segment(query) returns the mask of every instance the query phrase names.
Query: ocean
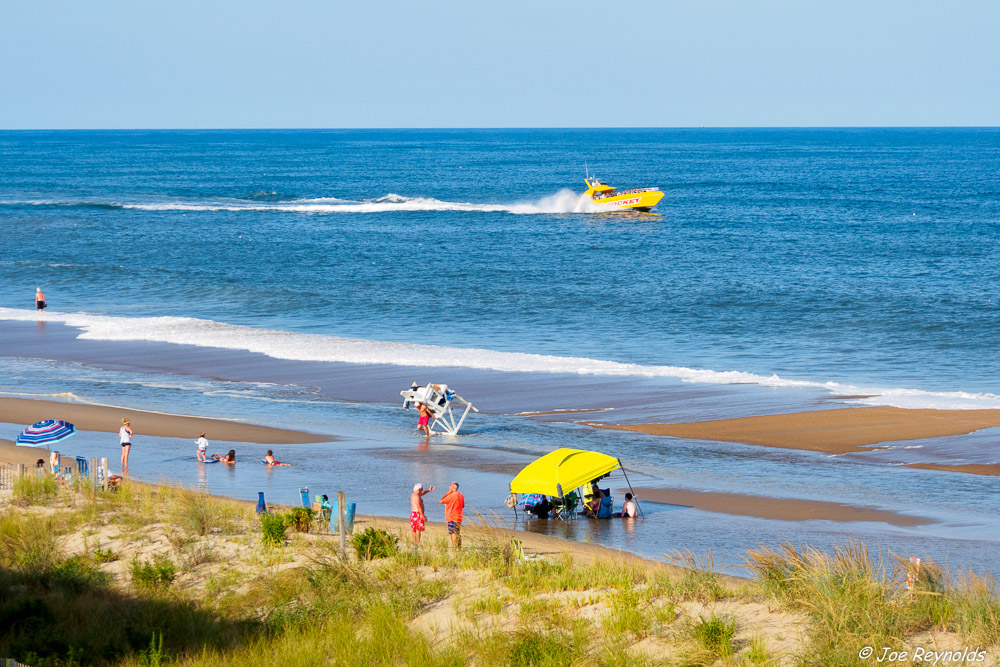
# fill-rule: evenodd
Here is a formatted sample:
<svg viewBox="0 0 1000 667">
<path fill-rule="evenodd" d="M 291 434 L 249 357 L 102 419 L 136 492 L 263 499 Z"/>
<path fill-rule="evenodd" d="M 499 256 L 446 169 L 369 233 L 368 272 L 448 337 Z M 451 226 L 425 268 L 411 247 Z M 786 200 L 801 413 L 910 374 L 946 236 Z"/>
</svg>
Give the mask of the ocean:
<svg viewBox="0 0 1000 667">
<path fill-rule="evenodd" d="M 481 510 L 501 512 L 511 471 L 558 445 L 593 448 L 619 455 L 644 485 L 840 502 L 932 518 L 931 524 L 903 527 L 871 522 L 779 521 L 649 503 L 650 517 L 635 531 L 583 522 L 548 529 L 653 556 L 675 547 L 737 555 L 758 541 L 805 540 L 823 547 L 855 536 L 963 566 L 997 568 L 1000 527 L 993 478 L 901 468 L 900 462 L 1000 462 L 993 432 L 897 444 L 870 456 L 840 456 L 594 430 L 575 421 L 686 421 L 794 411 L 847 404 L 926 408 L 998 408 L 1000 269 L 994 248 L 1000 231 L 1000 129 L 922 129 L 745 129 L 0 132 L 0 392 L 257 421 L 339 435 L 335 444 L 287 447 L 293 469 L 196 472 L 190 443 L 149 438 L 157 447 L 136 447 L 133 474 L 251 498 L 264 487 L 279 501 L 294 502 L 297 486 L 343 487 L 359 497 L 359 511 L 407 515 L 405 493 L 418 473 L 445 483 L 458 474 L 475 485 L 466 496 Z M 412 382 L 447 382 L 480 408 L 463 437 L 422 445 L 397 395 Z M 660 187 L 666 195 L 651 213 L 596 213 L 578 201 L 587 172 L 619 187 Z M 114 451 L 105 434 L 80 434 L 66 446 L 88 455 Z M 44 316 L 33 312 L 34 289 L 41 286 L 50 304 Z M 526 417 L 518 413 L 580 409 L 602 412 Z"/>
</svg>

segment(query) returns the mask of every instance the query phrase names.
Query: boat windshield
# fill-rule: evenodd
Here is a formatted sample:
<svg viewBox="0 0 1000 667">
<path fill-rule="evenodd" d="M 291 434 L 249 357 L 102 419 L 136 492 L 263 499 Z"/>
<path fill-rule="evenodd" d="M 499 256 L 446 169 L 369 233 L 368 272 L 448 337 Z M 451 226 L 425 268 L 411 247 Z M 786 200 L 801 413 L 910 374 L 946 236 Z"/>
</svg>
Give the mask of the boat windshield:
<svg viewBox="0 0 1000 667">
<path fill-rule="evenodd" d="M 615 190 L 599 193 L 595 193 L 592 198 L 595 200 L 624 195 L 637 194 L 641 193 L 658 191 L 658 188 L 632 188 L 634 189 Z"/>
</svg>

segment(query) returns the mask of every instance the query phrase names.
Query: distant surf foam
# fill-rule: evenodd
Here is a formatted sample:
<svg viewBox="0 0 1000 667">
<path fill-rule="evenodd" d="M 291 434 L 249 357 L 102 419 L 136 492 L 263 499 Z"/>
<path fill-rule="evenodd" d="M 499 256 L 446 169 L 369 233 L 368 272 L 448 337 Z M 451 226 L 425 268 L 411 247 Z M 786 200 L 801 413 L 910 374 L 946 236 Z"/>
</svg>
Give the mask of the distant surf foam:
<svg viewBox="0 0 1000 667">
<path fill-rule="evenodd" d="M 0 320 L 33 321 L 40 319 L 62 323 L 83 331 L 78 338 L 111 341 L 148 341 L 247 351 L 286 360 L 408 366 L 453 367 L 509 372 L 674 378 L 683 382 L 717 384 L 756 384 L 769 387 L 796 387 L 821 389 L 836 395 L 865 395 L 849 402 L 862 405 L 914 408 L 959 409 L 1000 408 L 1000 395 L 991 393 L 937 392 L 903 388 L 878 388 L 858 387 L 836 382 L 820 382 L 759 375 L 740 371 L 720 371 L 661 365 L 647 365 L 583 358 L 360 339 L 255 328 L 195 318 L 173 317 L 128 318 L 82 313 L 61 313 L 50 311 L 40 314 L 33 310 L 0 308 Z"/>
<path fill-rule="evenodd" d="M 356 201 L 329 197 L 275 201 L 254 195 L 249 199 L 201 199 L 155 198 L 132 201 L 122 201 L 95 199 L 73 199 L 1 200 L 0 205 L 18 206 L 90 207 L 155 211 L 271 211 L 314 214 L 361 213 L 437 211 L 500 212 L 522 215 L 599 212 L 599 207 L 570 189 L 564 189 L 533 202 L 502 204 L 488 204 L 444 201 L 431 197 L 410 197 L 391 193 L 381 197 Z"/>
</svg>

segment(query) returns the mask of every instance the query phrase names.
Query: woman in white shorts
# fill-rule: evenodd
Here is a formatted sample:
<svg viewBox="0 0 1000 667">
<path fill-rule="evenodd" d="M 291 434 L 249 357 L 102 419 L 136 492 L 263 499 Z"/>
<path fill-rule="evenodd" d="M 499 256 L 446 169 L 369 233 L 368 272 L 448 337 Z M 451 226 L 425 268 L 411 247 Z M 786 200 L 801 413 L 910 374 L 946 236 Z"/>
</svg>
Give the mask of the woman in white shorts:
<svg viewBox="0 0 1000 667">
<path fill-rule="evenodd" d="M 119 431 L 120 442 L 122 450 L 121 457 L 121 468 L 123 475 L 127 472 L 129 454 L 131 446 L 131 440 L 133 435 L 133 431 L 130 426 L 130 421 L 126 418 L 122 418 L 122 425 Z"/>
</svg>

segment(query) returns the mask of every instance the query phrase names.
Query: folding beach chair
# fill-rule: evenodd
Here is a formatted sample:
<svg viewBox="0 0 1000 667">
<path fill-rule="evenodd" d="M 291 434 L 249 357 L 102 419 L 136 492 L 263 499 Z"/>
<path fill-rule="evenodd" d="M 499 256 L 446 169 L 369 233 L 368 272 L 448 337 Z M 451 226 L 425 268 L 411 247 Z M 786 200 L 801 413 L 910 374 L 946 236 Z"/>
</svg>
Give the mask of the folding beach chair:
<svg viewBox="0 0 1000 667">
<path fill-rule="evenodd" d="M 613 497 L 609 496 L 605 496 L 601 498 L 601 502 L 597 517 L 600 519 L 613 517 Z"/>
<path fill-rule="evenodd" d="M 327 521 L 330 519 L 332 508 L 329 501 L 324 502 L 321 494 L 314 495 L 314 501 L 311 507 L 319 518 Z"/>
<path fill-rule="evenodd" d="M 554 516 L 561 519 L 572 518 L 576 516 L 576 511 L 579 506 L 579 497 L 575 491 L 568 494 L 561 499 L 557 498 L 553 498 L 552 503 L 552 511 Z"/>
</svg>

